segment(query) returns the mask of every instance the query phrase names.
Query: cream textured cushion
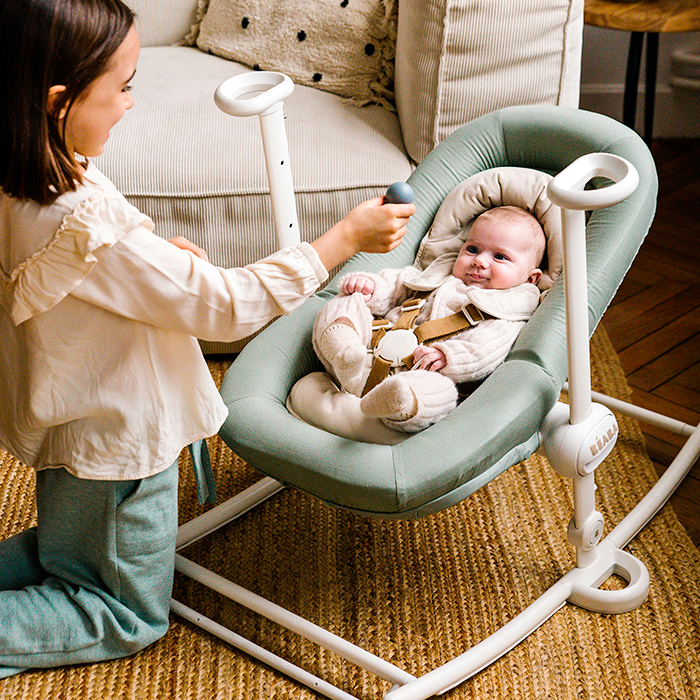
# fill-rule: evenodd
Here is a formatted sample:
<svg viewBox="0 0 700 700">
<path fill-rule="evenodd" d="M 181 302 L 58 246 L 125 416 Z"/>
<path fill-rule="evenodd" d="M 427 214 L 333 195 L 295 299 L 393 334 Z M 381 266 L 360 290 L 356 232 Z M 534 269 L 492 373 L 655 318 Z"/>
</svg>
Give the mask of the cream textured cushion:
<svg viewBox="0 0 700 700">
<path fill-rule="evenodd" d="M 413 160 L 418 162 L 452 131 L 478 116 L 506 106 L 544 104 L 577 107 L 583 20 L 583 0 L 494 0 L 478 3 L 468 3 L 457 0 L 405 0 L 400 4 L 395 72 L 396 76 L 396 99 L 406 148 Z"/>
<path fill-rule="evenodd" d="M 509 205 L 524 209 L 534 215 L 542 225 L 547 241 L 547 253 L 542 276 L 538 284 L 541 291 L 548 290 L 560 274 L 563 266 L 563 254 L 561 209 L 552 203 L 547 194 L 547 187 L 553 176 L 534 169 L 509 166 L 494 168 L 480 172 L 463 181 L 446 196 L 418 250 L 415 266 L 425 270 L 421 277 L 430 280 L 430 267 L 436 268 L 434 273 L 439 280 L 441 275 L 450 275 L 453 261 L 448 257 L 458 252 L 468 235 L 475 218 L 490 208 Z M 448 264 L 446 272 L 442 272 L 438 263 L 443 257 Z M 428 282 L 426 288 L 432 288 Z"/>
<path fill-rule="evenodd" d="M 287 74 L 298 84 L 319 88 L 361 103 L 379 102 L 387 105 L 393 103 L 393 75 L 396 34 L 396 0 L 286 0 L 209 0 L 196 40 L 198 48 L 257 69 L 279 71 Z"/>
</svg>

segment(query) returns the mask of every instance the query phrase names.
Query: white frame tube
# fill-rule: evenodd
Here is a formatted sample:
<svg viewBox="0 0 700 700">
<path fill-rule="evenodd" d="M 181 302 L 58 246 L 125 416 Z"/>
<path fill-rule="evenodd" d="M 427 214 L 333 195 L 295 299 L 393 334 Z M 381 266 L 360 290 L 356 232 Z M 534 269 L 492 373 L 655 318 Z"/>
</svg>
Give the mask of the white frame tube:
<svg viewBox="0 0 700 700">
<path fill-rule="evenodd" d="M 585 212 L 562 209 L 564 278 L 566 313 L 566 326 L 570 391 L 570 425 L 576 425 L 586 420 L 591 413 L 591 390 L 587 279 L 585 225 Z"/>
<path fill-rule="evenodd" d="M 277 623 L 307 639 L 372 672 L 378 676 L 395 684 L 404 684 L 416 678 L 390 663 L 305 619 L 195 563 L 176 553 L 175 558 L 175 570 L 182 573 L 247 608 Z"/>
<path fill-rule="evenodd" d="M 181 549 L 206 536 L 250 510 L 283 489 L 284 485 L 270 477 L 264 477 L 251 486 L 201 515 L 179 527 L 176 542 L 176 549 Z"/>
<path fill-rule="evenodd" d="M 605 395 L 595 391 L 591 391 L 591 396 L 594 401 L 603 405 L 620 414 L 635 418 L 642 422 L 659 427 L 687 438 L 692 435 L 697 426 L 686 423 L 669 417 L 663 414 L 639 407 L 628 402 Z M 568 384 L 564 384 L 563 390 L 568 391 Z"/>
<path fill-rule="evenodd" d="M 670 465 L 652 488 L 627 516 L 610 532 L 606 538 L 620 548 L 625 547 L 666 503 L 673 494 L 690 470 L 700 454 L 700 424 L 685 443 Z"/>
<path fill-rule="evenodd" d="M 221 110 L 234 116 L 243 117 L 258 115 L 260 122 L 277 242 L 279 248 L 296 246 L 300 241 L 300 235 L 286 131 L 284 122 L 283 101 L 292 93 L 294 86 L 290 78 L 284 74 L 270 71 L 254 71 L 230 78 L 219 85 L 215 92 L 214 100 Z"/>
<path fill-rule="evenodd" d="M 171 600 L 171 609 L 175 613 L 270 667 L 334 700 L 358 700 L 355 696 L 351 695 L 259 646 L 216 622 L 200 614 L 176 600 Z"/>
</svg>

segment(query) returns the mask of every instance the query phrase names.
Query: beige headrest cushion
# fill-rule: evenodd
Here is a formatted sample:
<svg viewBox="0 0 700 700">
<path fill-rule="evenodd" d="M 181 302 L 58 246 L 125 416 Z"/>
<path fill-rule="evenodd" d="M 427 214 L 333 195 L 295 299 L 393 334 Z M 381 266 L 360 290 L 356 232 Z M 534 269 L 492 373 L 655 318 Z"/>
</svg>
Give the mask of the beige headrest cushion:
<svg viewBox="0 0 700 700">
<path fill-rule="evenodd" d="M 457 253 L 466 239 L 473 220 L 483 212 L 494 207 L 510 205 L 525 209 L 535 216 L 543 227 L 547 242 L 546 268 L 538 285 L 541 291 L 549 289 L 561 272 L 563 258 L 561 224 L 561 210 L 548 199 L 546 191 L 552 176 L 537 170 L 515 167 L 500 167 L 477 173 L 456 186 L 446 197 L 437 212 L 430 230 L 420 245 L 415 264 L 418 268 L 425 269 L 438 257 L 447 253 Z"/>
</svg>

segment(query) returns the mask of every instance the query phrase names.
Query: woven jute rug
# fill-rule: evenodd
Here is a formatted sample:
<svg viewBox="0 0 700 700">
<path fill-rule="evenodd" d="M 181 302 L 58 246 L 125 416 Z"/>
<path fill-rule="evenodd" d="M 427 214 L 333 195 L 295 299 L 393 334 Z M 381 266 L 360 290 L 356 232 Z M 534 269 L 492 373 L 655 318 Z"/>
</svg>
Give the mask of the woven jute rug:
<svg viewBox="0 0 700 700">
<path fill-rule="evenodd" d="M 574 553 L 564 534 L 572 512 L 571 483 L 554 473 L 544 458 L 537 455 L 506 472 L 460 505 L 417 521 L 379 521 L 337 510 L 288 488 L 232 524 L 183 551 L 186 556 L 357 643 L 417 676 L 460 654 L 516 615 L 574 565 Z M 668 505 L 628 547 L 650 569 L 651 589 L 648 601 L 634 612 L 618 615 L 599 615 L 568 605 L 501 660 L 444 696 L 448 700 L 462 699 L 683 699 L 700 698 L 700 556 Z M 66 669 L 27 672 L 0 682 L 0 698 L 11 700 L 135 699 L 140 700 L 319 698 L 315 693 L 289 680 L 173 615 L 170 631 L 162 640 L 129 659 Z M 388 684 L 177 575 L 174 594 L 181 601 L 360 698 L 382 698 Z M 647 491 L 656 480 L 637 422 L 620 417 L 620 436 L 613 454 L 597 472 L 597 508 L 605 515 L 608 531 Z M 0 538 L 33 524 L 33 474 L 4 454 L 0 463 Z M 599 330 L 592 343 L 594 388 L 614 396 L 628 398 L 626 381 L 605 333 Z M 221 499 L 255 482 L 257 475 L 216 438 L 209 441 Z M 187 522 L 205 509 L 197 505 L 187 457 L 182 455 L 180 519 Z M 220 381 L 228 363 L 210 362 L 212 373 Z"/>
</svg>

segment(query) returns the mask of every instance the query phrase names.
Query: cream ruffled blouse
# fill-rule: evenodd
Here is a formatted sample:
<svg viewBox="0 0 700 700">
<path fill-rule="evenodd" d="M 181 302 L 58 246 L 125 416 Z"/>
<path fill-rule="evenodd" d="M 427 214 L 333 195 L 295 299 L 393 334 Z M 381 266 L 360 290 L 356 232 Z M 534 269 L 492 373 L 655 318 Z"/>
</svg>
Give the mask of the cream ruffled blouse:
<svg viewBox="0 0 700 700">
<path fill-rule="evenodd" d="M 313 248 L 306 242 L 243 268 L 220 269 L 154 235 L 152 221 L 133 207 L 93 165 L 88 166 L 85 184 L 47 207 L 0 196 L 0 446 L 36 469 L 63 467 L 80 478 L 114 480 L 144 478 L 170 466 L 185 445 L 216 433 L 228 414 L 195 338 L 228 342 L 245 337 L 277 315 L 290 313 L 328 277 Z"/>
</svg>

